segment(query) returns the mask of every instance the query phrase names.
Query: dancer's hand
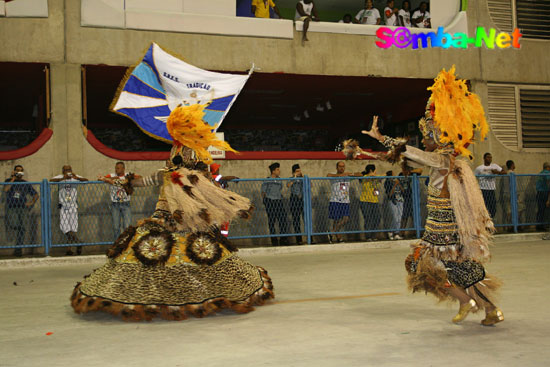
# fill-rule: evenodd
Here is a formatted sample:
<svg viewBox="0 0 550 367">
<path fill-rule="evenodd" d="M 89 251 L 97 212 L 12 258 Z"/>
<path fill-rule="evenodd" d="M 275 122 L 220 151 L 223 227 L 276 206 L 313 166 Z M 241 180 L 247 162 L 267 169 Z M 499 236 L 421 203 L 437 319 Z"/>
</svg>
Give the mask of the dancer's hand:
<svg viewBox="0 0 550 367">
<path fill-rule="evenodd" d="M 379 141 L 382 142 L 384 139 L 383 135 L 381 134 L 378 128 L 378 116 L 374 116 L 373 119 L 371 130 L 367 131 L 366 130 L 362 130 L 362 134 L 366 134 Z"/>
</svg>

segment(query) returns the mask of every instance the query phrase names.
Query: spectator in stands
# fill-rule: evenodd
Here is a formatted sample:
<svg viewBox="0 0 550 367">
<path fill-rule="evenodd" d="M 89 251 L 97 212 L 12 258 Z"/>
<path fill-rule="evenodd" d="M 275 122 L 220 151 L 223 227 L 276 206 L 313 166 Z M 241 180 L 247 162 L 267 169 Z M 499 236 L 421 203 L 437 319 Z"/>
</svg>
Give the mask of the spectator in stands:
<svg viewBox="0 0 550 367">
<path fill-rule="evenodd" d="M 496 197 L 495 193 L 496 187 L 496 181 L 495 177 L 478 177 L 479 185 L 482 192 L 486 207 L 489 213 L 494 220 L 496 211 Z M 483 155 L 484 163 L 476 168 L 474 172 L 477 176 L 483 176 L 505 174 L 505 171 L 498 165 L 492 162 L 492 154 L 488 152 Z"/>
<path fill-rule="evenodd" d="M 404 188 L 403 187 L 400 179 L 396 178 L 389 178 L 385 180 L 384 185 L 386 196 L 387 201 L 389 205 L 391 213 L 391 228 L 396 229 L 400 227 L 401 220 L 403 211 L 403 204 L 404 200 L 403 195 Z M 402 240 L 400 239 L 404 239 L 399 235 L 399 231 L 394 231 L 392 232 L 388 232 L 389 239 Z M 385 176 L 391 177 L 394 175 L 392 171 L 387 171 Z"/>
<path fill-rule="evenodd" d="M 308 41 L 307 36 L 307 29 L 308 31 L 310 21 L 319 21 L 316 8 L 313 0 L 300 0 L 296 6 L 295 20 L 304 21 L 303 27 L 302 46 L 304 46 L 306 41 Z"/>
<path fill-rule="evenodd" d="M 332 221 L 332 232 L 338 232 L 340 231 L 345 224 L 349 221 L 350 211 L 350 198 L 349 194 L 350 184 L 350 180 L 333 180 L 331 183 L 331 192 L 329 206 L 329 217 Z M 350 173 L 345 171 L 345 162 L 339 161 L 336 165 L 337 173 L 328 173 L 326 177 L 348 177 L 352 176 L 361 177 L 363 173 Z M 341 234 L 336 233 L 334 240 L 329 234 L 329 243 L 338 242 L 343 242 L 343 238 Z"/>
<path fill-rule="evenodd" d="M 124 162 L 117 162 L 115 165 L 115 173 L 112 173 L 105 176 L 101 176 L 97 179 L 111 185 L 110 188 L 111 211 L 113 222 L 114 240 L 131 224 L 131 212 L 130 205 L 131 195 L 133 191 L 128 185 L 128 181 L 135 178 L 142 178 L 139 175 L 130 173 L 126 174 Z"/>
<path fill-rule="evenodd" d="M 355 23 L 375 25 L 380 25 L 380 14 L 378 9 L 374 8 L 372 0 L 365 1 L 365 5 L 364 9 L 360 10 L 355 17 Z"/>
<path fill-rule="evenodd" d="M 11 184 L 4 185 L 4 191 L 6 194 L 6 227 L 10 230 L 15 231 L 16 237 L 16 243 L 17 248 L 14 251 L 14 256 L 22 257 L 22 249 L 20 246 L 24 245 L 24 240 L 26 228 L 26 223 L 29 219 L 29 212 L 40 196 L 34 189 L 31 184 L 23 184 L 26 180 L 23 179 L 25 173 L 22 165 L 16 165 L 10 178 L 4 181 Z M 31 201 L 26 200 L 30 195 Z"/>
<path fill-rule="evenodd" d="M 420 3 L 420 5 L 419 9 L 414 12 L 412 16 L 412 22 L 413 26 L 420 28 L 431 28 L 431 18 L 430 14 L 427 9 L 428 9 L 428 4 L 424 1 Z"/>
<path fill-rule="evenodd" d="M 219 171 L 221 165 L 216 163 L 211 163 L 210 168 L 211 178 L 214 183 L 220 187 L 227 189 L 228 185 L 228 182 L 239 178 L 235 176 L 222 176 Z M 228 221 L 223 223 L 220 227 L 220 231 L 223 236 L 227 237 L 229 233 L 229 226 L 230 222 Z"/>
<path fill-rule="evenodd" d="M 512 224 L 512 219 L 511 215 L 512 213 L 512 208 L 510 192 L 511 192 L 510 185 L 510 180 L 516 180 L 516 177 L 507 177 L 499 180 L 500 203 L 503 210 L 503 222 L 506 224 Z M 522 222 L 525 206 L 524 202 L 519 200 L 520 194 L 520 188 L 516 186 L 516 202 L 518 213 L 518 222 Z M 515 163 L 511 160 L 506 161 L 506 173 L 510 176 L 515 175 Z M 508 230 L 509 232 L 513 232 L 513 227 L 509 227 Z"/>
<path fill-rule="evenodd" d="M 360 208 L 363 216 L 365 225 L 364 226 L 366 231 L 373 231 L 379 228 L 378 227 L 380 222 L 380 217 L 379 201 L 381 190 L 381 184 L 379 180 L 370 178 L 372 179 L 362 179 L 361 182 Z M 369 177 L 376 176 L 376 168 L 374 164 L 368 164 L 362 173 L 364 177 Z M 366 241 L 372 241 L 376 239 L 376 232 L 366 232 Z"/>
<path fill-rule="evenodd" d="M 291 215 L 292 215 L 294 232 L 295 234 L 301 233 L 301 222 L 303 219 L 304 210 L 303 212 L 304 205 L 303 196 L 303 180 L 288 181 L 287 187 L 290 187 L 290 197 L 289 204 Z M 302 178 L 303 176 L 301 169 L 298 163 L 292 166 L 292 178 Z M 296 244 L 301 245 L 302 243 L 302 235 L 296 235 Z"/>
<path fill-rule="evenodd" d="M 345 24 L 353 23 L 352 15 L 348 13 L 349 14 L 345 14 L 341 20 L 339 20 L 339 23 L 347 23 Z"/>
<path fill-rule="evenodd" d="M 403 209 L 400 224 L 400 228 L 403 229 L 407 228 L 409 217 L 413 223 L 414 222 L 413 209 L 412 184 L 411 178 L 411 174 L 416 173 L 408 169 L 405 169 L 398 175 L 403 177 L 400 182 L 403 188 Z"/>
<path fill-rule="evenodd" d="M 404 27 L 410 28 L 412 27 L 411 18 L 410 8 L 411 8 L 409 0 L 404 0 L 402 4 L 402 9 L 400 9 L 397 15 L 398 15 L 398 25 Z"/>
<path fill-rule="evenodd" d="M 64 183 L 57 186 L 58 190 L 58 203 L 60 218 L 60 230 L 67 238 L 68 243 L 81 243 L 77 236 L 78 228 L 78 204 L 77 199 L 78 193 L 77 186 L 69 182 L 83 182 L 89 180 L 72 172 L 72 168 L 69 164 L 62 167 L 62 174 L 54 177 L 50 179 L 50 182 L 57 182 Z M 82 246 L 77 246 L 76 249 L 77 254 L 81 256 L 82 250 Z M 66 255 L 73 255 L 70 246 L 67 250 Z"/>
<path fill-rule="evenodd" d="M 394 0 L 387 0 L 387 5 L 384 10 L 384 16 L 385 24 L 388 26 L 398 26 L 397 16 L 398 12 L 398 10 L 394 5 Z"/>
<path fill-rule="evenodd" d="M 271 7 L 278 17 L 282 19 L 282 17 L 278 9 L 273 0 L 252 0 L 251 7 L 251 12 L 258 18 L 270 18 L 270 9 Z"/>
<path fill-rule="evenodd" d="M 279 234 L 288 234 L 287 218 L 287 214 L 283 204 L 282 195 L 283 183 L 279 180 L 267 180 L 262 183 L 261 190 L 261 194 L 268 218 L 268 224 L 271 235 L 277 235 L 275 227 L 275 222 L 278 221 Z M 280 164 L 276 162 L 270 165 L 269 167 L 271 175 L 267 177 L 269 178 L 275 179 L 280 177 Z M 284 246 L 288 245 L 288 239 L 285 237 L 278 238 L 277 236 L 272 236 L 271 241 L 273 246 Z"/>
<path fill-rule="evenodd" d="M 543 165 L 543 169 L 540 173 L 541 176 L 538 177 L 536 183 L 536 189 L 537 213 L 536 220 L 538 224 L 536 228 L 539 230 L 543 230 L 546 228 L 543 224 L 545 216 L 545 210 L 549 204 L 550 200 L 550 163 L 546 161 Z"/>
</svg>

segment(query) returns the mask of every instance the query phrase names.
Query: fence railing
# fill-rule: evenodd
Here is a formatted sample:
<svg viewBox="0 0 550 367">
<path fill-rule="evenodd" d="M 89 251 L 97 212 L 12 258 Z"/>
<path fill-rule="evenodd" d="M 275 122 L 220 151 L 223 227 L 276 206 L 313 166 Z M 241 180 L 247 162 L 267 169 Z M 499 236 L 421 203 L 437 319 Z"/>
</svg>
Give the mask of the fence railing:
<svg viewBox="0 0 550 367">
<path fill-rule="evenodd" d="M 377 236 L 399 237 L 405 231 L 414 233 L 417 238 L 421 236 L 426 216 L 427 176 L 391 177 L 312 177 L 268 179 L 239 179 L 228 182 L 228 189 L 249 198 L 257 209 L 250 220 L 234 220 L 229 227 L 229 239 L 270 238 L 273 245 L 297 243 L 312 243 L 314 236 L 321 241 L 340 241 L 345 234 L 356 240 L 369 240 Z M 99 181 L 85 182 L 43 182 L 0 183 L 1 201 L 5 211 L 0 211 L 0 249 L 14 248 L 16 252 L 24 248 L 43 247 L 47 256 L 52 248 L 74 246 L 103 245 L 112 243 L 124 227 L 153 214 L 159 191 L 158 187 L 137 187 L 129 202 L 112 202 L 111 185 Z M 521 226 L 544 226 L 550 224 L 550 208 L 546 208 L 550 182 L 550 175 L 531 174 L 478 176 L 482 183 L 482 194 L 497 227 L 508 227 L 516 233 Z"/>
</svg>

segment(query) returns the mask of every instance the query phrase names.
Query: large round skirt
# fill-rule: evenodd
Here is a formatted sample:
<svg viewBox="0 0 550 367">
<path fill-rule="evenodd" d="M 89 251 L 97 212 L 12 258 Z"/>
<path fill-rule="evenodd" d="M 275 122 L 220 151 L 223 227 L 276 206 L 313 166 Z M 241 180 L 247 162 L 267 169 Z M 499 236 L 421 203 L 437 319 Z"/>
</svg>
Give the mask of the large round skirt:
<svg viewBox="0 0 550 367">
<path fill-rule="evenodd" d="M 77 314 L 95 311 L 102 311 L 121 316 L 126 320 L 150 320 L 157 316 L 171 320 L 183 320 L 189 316 L 202 317 L 227 308 L 240 313 L 251 312 L 254 305 L 262 305 L 265 301 L 274 297 L 273 286 L 266 270 L 243 260 L 234 254 L 234 248 L 219 232 L 171 233 L 156 224 L 154 220 L 148 220 L 137 228 L 129 227 L 118 239 L 108 253 L 109 258 L 106 264 L 95 270 L 81 282 L 76 285 L 71 296 L 71 304 Z"/>
</svg>

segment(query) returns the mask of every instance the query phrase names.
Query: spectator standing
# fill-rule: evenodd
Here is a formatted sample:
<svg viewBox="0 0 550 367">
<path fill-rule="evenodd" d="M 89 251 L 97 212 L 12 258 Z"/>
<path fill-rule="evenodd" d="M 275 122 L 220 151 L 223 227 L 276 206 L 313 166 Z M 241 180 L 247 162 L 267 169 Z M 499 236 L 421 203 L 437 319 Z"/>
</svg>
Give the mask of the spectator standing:
<svg viewBox="0 0 550 367">
<path fill-rule="evenodd" d="M 538 177 L 536 183 L 536 189 L 537 213 L 536 220 L 538 224 L 536 228 L 539 230 L 544 230 L 545 226 L 543 225 L 545 214 L 545 210 L 549 204 L 550 200 L 550 163 L 546 161 L 543 165 L 543 169 L 540 173 L 541 176 Z"/>
<path fill-rule="evenodd" d="M 278 221 L 279 234 L 284 234 L 288 233 L 287 224 L 287 214 L 283 205 L 282 194 L 283 185 L 281 181 L 275 179 L 280 178 L 280 164 L 276 162 L 269 166 L 271 175 L 267 177 L 272 179 L 263 182 L 261 188 L 261 194 L 268 218 L 268 224 L 271 235 L 277 235 L 275 227 L 275 222 Z M 285 237 L 272 236 L 271 241 L 273 246 L 281 245 L 282 246 L 288 245 L 288 239 Z"/>
<path fill-rule="evenodd" d="M 273 0 L 252 0 L 251 7 L 251 11 L 255 17 L 260 18 L 270 18 L 270 9 L 271 7 L 278 17 L 282 19 L 282 17 L 278 9 Z"/>
<path fill-rule="evenodd" d="M 495 177 L 478 177 L 479 185 L 482 192 L 486 207 L 489 213 L 494 220 L 496 211 L 496 197 L 495 193 L 496 189 L 496 181 Z M 476 168 L 474 172 L 476 176 L 487 176 L 492 175 L 505 174 L 502 168 L 498 165 L 492 162 L 492 154 L 488 152 L 483 155 L 484 163 Z"/>
<path fill-rule="evenodd" d="M 8 229 L 15 231 L 16 235 L 16 243 L 17 248 L 14 251 L 14 256 L 22 257 L 22 249 L 21 247 L 24 243 L 26 228 L 25 224 L 29 219 L 29 212 L 40 196 L 34 189 L 31 184 L 23 184 L 28 181 L 23 179 L 25 173 L 22 165 L 16 165 L 10 178 L 6 179 L 5 182 L 10 184 L 4 185 L 4 191 L 6 194 L 6 225 Z M 28 196 L 32 198 L 28 202 Z"/>
<path fill-rule="evenodd" d="M 82 242 L 77 238 L 78 226 L 78 191 L 76 185 L 69 183 L 72 182 L 81 182 L 88 181 L 88 179 L 73 173 L 71 165 L 66 165 L 62 167 L 62 174 L 54 177 L 49 182 L 58 182 L 63 184 L 58 185 L 58 202 L 60 218 L 60 230 L 67 238 L 68 243 L 78 243 Z M 82 252 L 82 246 L 77 246 L 76 251 L 79 256 Z M 71 248 L 69 247 L 66 253 L 68 256 L 73 255 Z"/>
<path fill-rule="evenodd" d="M 296 6 L 295 20 L 304 21 L 303 27 L 302 46 L 304 46 L 306 41 L 308 41 L 307 36 L 307 31 L 309 27 L 309 23 L 313 20 L 314 21 L 318 21 L 317 10 L 313 1 L 314 0 L 300 0 Z"/>
<path fill-rule="evenodd" d="M 413 26 L 420 28 L 431 28 L 431 18 L 430 14 L 427 9 L 428 8 L 428 4 L 424 1 L 420 3 L 420 5 L 419 9 L 414 12 L 412 16 L 412 22 Z"/>
<path fill-rule="evenodd" d="M 373 231 L 379 228 L 380 218 L 379 199 L 381 191 L 381 184 L 379 180 L 370 178 L 371 179 L 361 179 L 361 187 L 362 189 L 360 197 L 360 206 L 365 225 L 364 226 L 366 231 Z M 374 164 L 367 164 L 363 173 L 364 177 L 369 177 L 376 176 L 376 168 Z M 366 232 L 366 241 L 372 241 L 376 239 L 376 235 L 375 232 Z"/>
<path fill-rule="evenodd" d="M 130 203 L 132 191 L 128 185 L 129 180 L 133 179 L 142 178 L 138 174 L 125 173 L 125 166 L 124 162 L 117 162 L 115 165 L 115 173 L 112 173 L 105 176 L 100 176 L 98 180 L 108 183 L 110 187 L 111 212 L 113 221 L 114 240 L 131 224 L 131 214 Z"/>
<path fill-rule="evenodd" d="M 364 9 L 360 10 L 355 17 L 355 22 L 362 24 L 379 25 L 380 23 L 380 14 L 378 9 L 374 8 L 372 0 L 365 1 L 365 5 Z"/>
<path fill-rule="evenodd" d="M 345 224 L 349 221 L 350 211 L 350 195 L 349 197 L 350 184 L 350 180 L 333 180 L 331 183 L 331 192 L 329 206 L 329 219 L 333 221 L 331 227 L 333 232 L 339 232 Z M 345 171 L 345 162 L 339 161 L 336 165 L 337 173 L 328 173 L 326 177 L 347 177 L 354 176 L 361 177 L 362 173 L 350 173 Z M 329 234 L 329 243 L 338 242 L 343 242 L 343 236 L 337 233 L 334 240 Z"/>
<path fill-rule="evenodd" d="M 292 215 L 294 232 L 295 234 L 301 233 L 301 222 L 303 219 L 304 210 L 303 212 L 304 205 L 303 196 L 303 180 L 298 180 L 288 181 L 287 187 L 290 187 L 290 198 L 289 203 L 291 215 Z M 294 164 L 292 167 L 292 178 L 304 178 L 299 164 Z M 296 235 L 296 244 L 301 246 L 302 242 L 302 235 Z"/>
<path fill-rule="evenodd" d="M 399 178 L 388 178 L 384 183 L 384 185 L 387 201 L 389 205 L 391 213 L 391 228 L 394 229 L 399 228 L 400 226 L 403 210 L 403 202 L 404 204 L 403 192 L 404 190 Z M 394 239 L 399 240 L 404 239 L 400 236 L 398 231 L 390 232 L 388 234 L 389 239 Z M 385 176 L 392 177 L 393 175 L 393 171 L 387 171 Z"/>
<path fill-rule="evenodd" d="M 394 5 L 394 0 L 387 0 L 387 5 L 384 10 L 384 16 L 385 24 L 388 26 L 398 26 L 397 16 L 398 12 L 398 10 Z"/>
<path fill-rule="evenodd" d="M 510 180 L 516 180 L 515 175 L 515 163 L 511 160 L 506 161 L 506 173 L 512 177 L 507 177 L 499 180 L 499 184 L 500 198 L 501 206 L 503 210 L 503 222 L 507 224 L 512 223 L 511 197 Z M 525 210 L 525 203 L 519 200 L 520 196 L 519 189 L 516 184 L 516 188 L 517 194 L 516 199 L 518 214 L 518 222 L 522 222 L 523 215 Z M 513 227 L 509 227 L 508 231 L 513 233 Z"/>
<path fill-rule="evenodd" d="M 411 18 L 410 8 L 411 8 L 409 0 L 404 0 L 402 4 L 402 9 L 400 9 L 397 15 L 398 15 L 398 22 L 399 26 L 410 28 L 412 27 Z"/>
<path fill-rule="evenodd" d="M 235 176 L 222 176 L 219 171 L 221 165 L 213 162 L 210 166 L 210 171 L 213 182 L 220 187 L 227 189 L 228 185 L 228 182 L 239 178 Z M 229 226 L 230 222 L 228 221 L 223 223 L 220 227 L 220 231 L 223 236 L 227 237 L 229 233 Z"/>
<path fill-rule="evenodd" d="M 351 14 L 347 13 L 349 14 L 345 14 L 341 20 L 339 20 L 339 23 L 344 23 L 348 24 L 352 23 L 352 18 Z"/>
</svg>

